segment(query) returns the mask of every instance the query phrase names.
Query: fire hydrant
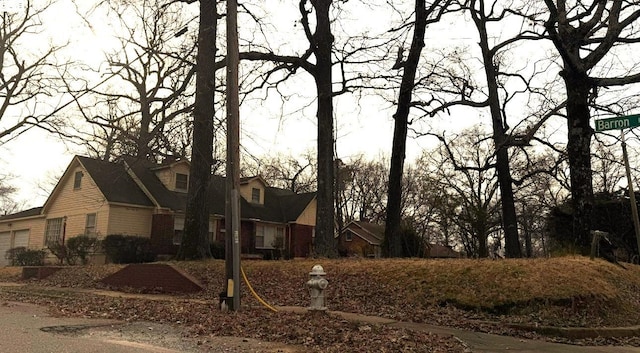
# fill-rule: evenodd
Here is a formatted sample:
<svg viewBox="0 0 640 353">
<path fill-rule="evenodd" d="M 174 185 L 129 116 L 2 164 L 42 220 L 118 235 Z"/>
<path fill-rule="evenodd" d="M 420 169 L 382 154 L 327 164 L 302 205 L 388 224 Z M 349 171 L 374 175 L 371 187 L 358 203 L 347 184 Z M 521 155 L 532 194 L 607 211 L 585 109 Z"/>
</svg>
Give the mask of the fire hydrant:
<svg viewBox="0 0 640 353">
<path fill-rule="evenodd" d="M 324 277 L 326 274 L 322 266 L 320 265 L 315 265 L 309 274 L 311 278 L 306 283 L 309 289 L 311 300 L 309 310 L 317 310 L 324 311 L 328 309 L 325 305 L 325 297 L 324 290 L 328 285 L 328 281 Z"/>
</svg>

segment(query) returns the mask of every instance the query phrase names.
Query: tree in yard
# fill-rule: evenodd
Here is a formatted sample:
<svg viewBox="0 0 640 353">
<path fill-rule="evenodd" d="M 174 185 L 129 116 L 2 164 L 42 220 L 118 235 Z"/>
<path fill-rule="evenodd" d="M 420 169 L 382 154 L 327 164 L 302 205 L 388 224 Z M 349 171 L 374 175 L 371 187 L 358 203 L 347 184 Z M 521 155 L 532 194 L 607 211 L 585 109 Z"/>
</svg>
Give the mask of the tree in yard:
<svg viewBox="0 0 640 353">
<path fill-rule="evenodd" d="M 593 184 L 593 175 L 591 161 L 591 144 L 593 131 L 590 125 L 591 109 L 597 102 L 600 91 L 606 88 L 640 82 L 640 72 L 637 68 L 638 61 L 631 56 L 621 59 L 622 53 L 631 53 L 640 43 L 638 28 L 640 15 L 640 3 L 636 1 L 617 0 L 607 1 L 590 1 L 544 0 L 549 12 L 545 25 L 546 31 L 558 52 L 562 61 L 560 76 L 564 82 L 567 102 L 566 115 L 568 133 L 567 150 L 570 170 L 571 190 L 573 209 L 573 233 L 576 240 L 584 240 L 590 238 L 592 212 L 594 203 Z"/>
<path fill-rule="evenodd" d="M 62 121 L 56 116 L 65 105 L 60 98 L 63 85 L 58 74 L 67 70 L 69 62 L 63 63 L 57 56 L 65 46 L 47 42 L 42 18 L 53 4 L 53 1 L 42 1 L 38 2 L 28 1 L 25 7 L 14 12 L 0 12 L 2 19 L 0 26 L 0 145 L 5 143 L 32 128 L 37 127 L 48 131 L 55 130 Z"/>
<path fill-rule="evenodd" d="M 383 244 L 383 252 L 386 256 L 397 257 L 402 255 L 401 225 L 402 181 L 406 149 L 406 143 L 410 110 L 412 103 L 413 88 L 416 84 L 416 75 L 423 47 L 425 46 L 425 34 L 427 25 L 438 21 L 451 2 L 450 0 L 434 0 L 431 4 L 427 4 L 425 0 L 415 0 L 415 20 L 413 24 L 414 29 L 410 46 L 406 60 L 402 60 L 402 51 L 399 50 L 399 59 L 393 68 L 403 69 L 402 79 L 399 90 L 396 111 L 393 116 L 394 120 L 394 129 L 388 183 L 388 191 L 385 230 L 385 238 Z"/>
<path fill-rule="evenodd" d="M 447 141 L 440 135 L 442 144 L 437 152 L 425 152 L 417 163 L 424 166 L 423 175 L 429 175 L 430 179 L 438 183 L 437 189 L 444 193 L 432 207 L 438 207 L 436 220 L 440 225 L 454 225 L 459 232 L 459 239 L 469 256 L 480 257 L 486 257 L 490 256 L 489 235 L 498 233 L 500 225 L 500 216 L 499 183 L 496 170 L 492 165 L 495 159 L 490 138 L 486 137 L 479 127 L 476 126 Z M 494 245 L 499 244 L 500 239 L 494 239 Z M 428 202 L 433 200 L 424 200 Z"/>
<path fill-rule="evenodd" d="M 357 74 L 347 72 L 344 68 L 352 65 L 365 66 L 372 58 L 363 58 L 367 39 L 348 37 L 340 48 L 336 48 L 336 38 L 343 41 L 345 36 L 333 35 L 332 25 L 336 19 L 333 14 L 344 12 L 340 7 L 348 1 L 318 0 L 300 0 L 298 4 L 305 47 L 299 53 L 288 55 L 277 54 L 265 45 L 262 51 L 255 50 L 240 52 L 240 59 L 275 63 L 275 67 L 262 75 L 261 87 L 277 88 L 301 69 L 311 75 L 316 91 L 315 99 L 317 128 L 317 197 L 316 234 L 314 240 L 314 253 L 319 256 L 328 257 L 337 256 L 336 243 L 334 236 L 336 221 L 335 200 L 336 192 L 335 185 L 334 97 L 350 91 L 352 82 L 361 79 Z M 334 72 L 337 68 L 341 71 L 340 78 L 342 82 L 334 82 Z M 260 46 L 251 43 L 252 49 Z M 274 75 L 279 70 L 283 75 Z"/>
<path fill-rule="evenodd" d="M 215 0 L 200 0 L 199 5 L 200 18 L 198 36 L 198 48 L 196 60 L 197 73 L 196 78 L 196 94 L 193 115 L 193 144 L 184 233 L 177 257 L 180 260 L 211 258 L 208 235 L 209 229 L 209 204 L 208 196 L 209 184 L 213 162 L 213 150 L 214 130 L 213 123 L 215 111 L 214 101 L 215 87 L 215 70 L 217 27 L 218 14 Z"/>
<path fill-rule="evenodd" d="M 337 184 L 337 191 L 340 195 L 337 199 L 342 201 L 336 206 L 342 210 L 339 213 L 345 218 L 341 221 L 345 224 L 353 220 L 360 220 L 367 221 L 378 224 L 384 224 L 384 220 L 386 207 L 386 194 L 385 189 L 387 184 L 388 170 L 388 159 L 380 157 L 373 160 L 367 160 L 361 155 L 353 158 L 343 163 L 337 175 L 340 175 L 340 183 Z"/>
<path fill-rule="evenodd" d="M 523 176 L 520 180 L 513 180 L 517 187 L 517 191 L 515 195 L 516 208 L 519 212 L 518 222 L 521 235 L 524 241 L 524 256 L 531 257 L 549 254 L 549 246 L 548 232 L 545 221 L 550 210 L 566 200 L 569 190 L 557 179 L 562 179 L 564 175 L 557 173 L 566 168 L 566 158 L 549 152 L 543 153 L 538 152 L 531 155 L 524 153 L 514 155 L 512 165 L 514 174 Z"/>
<path fill-rule="evenodd" d="M 320 256 L 333 257 L 337 256 L 334 234 L 335 221 L 334 194 L 334 155 L 333 95 L 333 73 L 332 51 L 334 38 L 331 31 L 330 10 L 333 0 L 300 0 L 299 7 L 302 18 L 301 22 L 306 36 L 310 44 L 309 53 L 313 53 L 316 63 L 307 70 L 313 76 L 317 92 L 317 197 L 316 231 L 314 247 L 315 254 Z M 311 10 L 315 12 L 316 30 L 312 32 L 308 16 Z"/>
</svg>

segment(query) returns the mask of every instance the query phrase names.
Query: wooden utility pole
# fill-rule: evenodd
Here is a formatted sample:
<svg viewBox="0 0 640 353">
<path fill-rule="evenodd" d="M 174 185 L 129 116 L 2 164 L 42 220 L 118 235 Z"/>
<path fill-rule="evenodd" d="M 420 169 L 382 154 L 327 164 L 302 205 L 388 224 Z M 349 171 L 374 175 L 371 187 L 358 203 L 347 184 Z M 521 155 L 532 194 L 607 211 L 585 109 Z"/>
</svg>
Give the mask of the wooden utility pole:
<svg viewBox="0 0 640 353">
<path fill-rule="evenodd" d="M 226 204 L 225 217 L 226 239 L 226 261 L 227 295 L 230 299 L 229 310 L 238 311 L 240 307 L 240 244 L 241 240 L 240 227 L 240 211 L 239 188 L 240 184 L 239 159 L 239 91 L 238 75 L 239 57 L 239 51 L 237 27 L 237 0 L 227 0 L 227 81 L 226 89 L 227 103 L 227 143 L 226 182 Z"/>
<path fill-rule="evenodd" d="M 625 131 L 621 130 L 621 142 L 623 154 L 623 157 L 628 184 L 630 200 L 630 204 L 631 208 L 634 227 L 638 249 L 640 255 L 640 222 L 638 217 L 638 213 L 635 195 L 629 162 L 624 132 Z"/>
</svg>

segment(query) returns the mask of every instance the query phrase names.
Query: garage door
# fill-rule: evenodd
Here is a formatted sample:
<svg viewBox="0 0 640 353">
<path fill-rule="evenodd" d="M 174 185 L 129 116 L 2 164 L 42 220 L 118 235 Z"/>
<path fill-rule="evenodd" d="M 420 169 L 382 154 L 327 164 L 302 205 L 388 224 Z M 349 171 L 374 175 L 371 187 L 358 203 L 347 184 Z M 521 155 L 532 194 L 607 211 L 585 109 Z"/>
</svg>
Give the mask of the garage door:
<svg viewBox="0 0 640 353">
<path fill-rule="evenodd" d="M 26 230 L 18 230 L 14 232 L 14 242 L 13 247 L 28 247 L 29 241 L 29 236 L 30 232 L 27 228 Z"/>
<path fill-rule="evenodd" d="M 10 249 L 11 245 L 11 232 L 0 232 L 0 266 L 6 266 L 8 263 L 6 259 L 5 258 L 6 251 Z"/>
</svg>

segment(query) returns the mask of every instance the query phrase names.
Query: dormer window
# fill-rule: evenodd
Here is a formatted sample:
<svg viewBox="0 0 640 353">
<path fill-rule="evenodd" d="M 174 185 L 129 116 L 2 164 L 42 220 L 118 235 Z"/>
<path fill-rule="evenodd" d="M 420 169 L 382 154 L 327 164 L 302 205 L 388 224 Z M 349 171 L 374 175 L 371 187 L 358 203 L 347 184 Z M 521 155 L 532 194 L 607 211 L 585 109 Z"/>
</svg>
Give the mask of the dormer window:
<svg viewBox="0 0 640 353">
<path fill-rule="evenodd" d="M 81 187 L 83 173 L 82 171 L 77 171 L 74 176 L 74 190 L 82 188 Z"/>
<path fill-rule="evenodd" d="M 188 189 L 188 175 L 186 174 L 176 173 L 175 184 L 175 189 L 178 190 L 183 191 L 187 191 Z"/>
<path fill-rule="evenodd" d="M 260 203 L 261 198 L 260 195 L 260 189 L 258 188 L 252 188 L 251 201 L 253 203 Z"/>
</svg>

